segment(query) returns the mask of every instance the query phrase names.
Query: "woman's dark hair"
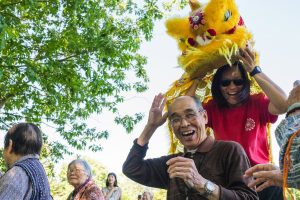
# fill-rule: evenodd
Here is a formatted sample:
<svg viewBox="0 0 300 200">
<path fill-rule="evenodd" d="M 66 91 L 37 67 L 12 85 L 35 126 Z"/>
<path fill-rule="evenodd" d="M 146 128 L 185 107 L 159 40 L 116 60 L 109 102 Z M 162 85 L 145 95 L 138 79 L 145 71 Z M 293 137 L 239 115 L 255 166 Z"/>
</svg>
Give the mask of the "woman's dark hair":
<svg viewBox="0 0 300 200">
<path fill-rule="evenodd" d="M 110 175 L 114 176 L 115 180 L 114 185 L 114 187 L 118 187 L 117 178 L 116 174 L 112 172 L 110 172 L 107 176 L 106 183 L 106 187 L 110 186 L 109 185 L 108 178 Z"/>
<path fill-rule="evenodd" d="M 8 148 L 10 139 L 12 142 L 12 151 L 16 154 L 20 155 L 37 154 L 39 155 L 43 144 L 41 131 L 40 130 L 37 126 L 31 123 L 19 123 L 10 128 L 5 136 L 4 141 L 4 148 Z"/>
<path fill-rule="evenodd" d="M 228 65 L 224 65 L 217 70 L 213 78 L 211 88 L 212 95 L 214 100 L 220 108 L 228 107 L 229 106 L 227 101 L 224 97 L 221 91 L 221 81 L 223 73 L 232 67 L 232 66 Z M 237 66 L 241 74 L 242 78 L 244 81 L 243 87 L 241 91 L 239 96 L 242 103 L 246 101 L 249 98 L 250 94 L 250 81 L 248 77 L 247 73 L 242 64 L 243 63 L 237 62 L 233 64 L 233 66 Z"/>
</svg>

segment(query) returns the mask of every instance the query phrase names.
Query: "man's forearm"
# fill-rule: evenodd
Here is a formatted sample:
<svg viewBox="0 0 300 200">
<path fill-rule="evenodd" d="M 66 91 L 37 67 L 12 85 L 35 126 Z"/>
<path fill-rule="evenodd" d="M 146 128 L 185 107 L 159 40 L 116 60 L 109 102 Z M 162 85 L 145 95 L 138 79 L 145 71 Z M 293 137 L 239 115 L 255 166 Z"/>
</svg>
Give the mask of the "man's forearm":
<svg viewBox="0 0 300 200">
<path fill-rule="evenodd" d="M 143 130 L 141 134 L 137 140 L 137 144 L 141 145 L 139 146 L 143 146 L 148 143 L 149 143 L 150 138 L 151 138 L 155 131 L 156 131 L 157 127 L 149 125 L 146 125 Z"/>
</svg>

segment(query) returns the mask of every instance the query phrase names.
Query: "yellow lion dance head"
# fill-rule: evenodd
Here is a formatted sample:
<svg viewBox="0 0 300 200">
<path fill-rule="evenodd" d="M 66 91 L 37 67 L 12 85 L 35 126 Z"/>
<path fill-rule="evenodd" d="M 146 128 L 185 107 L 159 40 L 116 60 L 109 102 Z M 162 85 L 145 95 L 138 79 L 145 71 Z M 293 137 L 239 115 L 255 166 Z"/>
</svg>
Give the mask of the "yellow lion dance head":
<svg viewBox="0 0 300 200">
<path fill-rule="evenodd" d="M 231 65 L 234 60 L 239 48 L 244 48 L 252 40 L 252 36 L 245 26 L 242 18 L 239 13 L 236 5 L 233 0 L 212 0 L 205 5 L 201 5 L 197 0 L 190 0 L 189 3 L 192 11 L 188 17 L 178 18 L 179 17 L 172 18 L 166 21 L 167 33 L 177 40 L 179 48 L 183 53 L 179 56 L 179 64 L 189 76 L 191 78 L 199 77 L 200 75 L 204 75 L 214 69 L 218 68 L 227 63 Z"/>
<path fill-rule="evenodd" d="M 165 95 L 168 101 L 167 104 L 171 103 L 173 99 L 181 95 L 185 95 L 196 79 L 200 79 L 196 92 L 202 101 L 208 100 L 211 96 L 210 85 L 215 70 L 226 64 L 232 65 L 237 59 L 239 52 L 239 48 L 244 49 L 248 45 L 253 46 L 252 35 L 247 29 L 234 1 L 235 0 L 210 0 L 207 4 L 203 5 L 196 0 L 189 0 L 189 4 L 191 9 L 190 15 L 186 17 L 176 17 L 166 20 L 167 33 L 177 40 L 179 48 L 182 52 L 178 59 L 179 64 L 185 72 L 180 79 L 175 81 Z M 179 143 L 173 134 L 169 123 L 170 139 L 170 152 L 178 151 Z M 252 80 L 251 90 L 255 92 L 260 90 L 254 80 Z"/>
</svg>

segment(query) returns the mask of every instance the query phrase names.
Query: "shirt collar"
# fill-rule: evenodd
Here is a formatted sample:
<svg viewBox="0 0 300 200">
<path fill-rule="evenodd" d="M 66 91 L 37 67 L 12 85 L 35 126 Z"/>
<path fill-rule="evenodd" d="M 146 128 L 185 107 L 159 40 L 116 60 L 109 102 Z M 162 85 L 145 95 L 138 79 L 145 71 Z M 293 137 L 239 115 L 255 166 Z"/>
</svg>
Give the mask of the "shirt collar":
<svg viewBox="0 0 300 200">
<path fill-rule="evenodd" d="M 196 151 L 196 152 L 200 152 L 203 153 L 207 152 L 211 150 L 214 144 L 215 140 L 213 137 L 209 136 L 207 136 L 207 137 L 198 147 Z M 184 154 L 188 153 L 187 152 L 186 148 L 185 150 L 184 148 Z"/>
</svg>

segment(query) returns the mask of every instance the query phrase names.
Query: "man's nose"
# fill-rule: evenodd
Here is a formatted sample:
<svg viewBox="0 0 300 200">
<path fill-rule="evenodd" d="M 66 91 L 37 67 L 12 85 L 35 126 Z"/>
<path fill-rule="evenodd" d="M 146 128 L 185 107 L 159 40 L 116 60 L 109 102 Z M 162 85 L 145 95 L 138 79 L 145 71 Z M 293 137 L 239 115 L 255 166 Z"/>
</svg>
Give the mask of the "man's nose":
<svg viewBox="0 0 300 200">
<path fill-rule="evenodd" d="M 189 122 L 184 116 L 181 120 L 181 126 L 184 127 L 189 125 Z"/>
</svg>

